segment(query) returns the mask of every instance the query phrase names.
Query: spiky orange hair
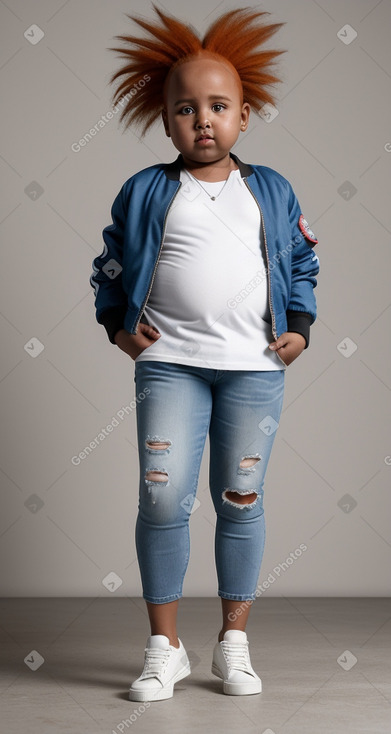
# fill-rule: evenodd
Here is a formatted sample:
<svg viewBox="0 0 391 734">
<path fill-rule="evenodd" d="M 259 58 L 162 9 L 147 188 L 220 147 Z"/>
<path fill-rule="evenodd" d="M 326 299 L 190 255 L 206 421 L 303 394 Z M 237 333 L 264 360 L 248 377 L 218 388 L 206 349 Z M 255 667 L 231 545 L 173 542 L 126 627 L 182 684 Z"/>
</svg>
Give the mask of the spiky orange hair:
<svg viewBox="0 0 391 734">
<path fill-rule="evenodd" d="M 124 77 L 113 96 L 114 106 L 128 98 L 120 116 L 120 121 L 127 117 L 126 128 L 135 123 L 143 123 L 142 136 L 158 118 L 164 106 L 164 90 L 167 77 L 174 67 L 192 57 L 201 53 L 228 61 L 236 70 L 242 84 L 243 101 L 248 103 L 256 112 L 267 102 L 274 104 L 274 95 L 265 88 L 281 80 L 269 71 L 276 56 L 285 52 L 281 50 L 258 51 L 259 47 L 285 23 L 266 24 L 257 20 L 262 16 L 271 14 L 264 11 L 253 11 L 250 7 L 228 11 L 216 19 L 201 40 L 191 26 L 163 13 L 157 6 L 152 5 L 162 22 L 153 23 L 128 15 L 133 20 L 155 38 L 138 38 L 127 34 L 114 37 L 128 44 L 129 48 L 109 48 L 119 53 L 126 61 L 122 68 L 113 74 L 109 83 L 113 83 L 118 77 Z"/>
</svg>

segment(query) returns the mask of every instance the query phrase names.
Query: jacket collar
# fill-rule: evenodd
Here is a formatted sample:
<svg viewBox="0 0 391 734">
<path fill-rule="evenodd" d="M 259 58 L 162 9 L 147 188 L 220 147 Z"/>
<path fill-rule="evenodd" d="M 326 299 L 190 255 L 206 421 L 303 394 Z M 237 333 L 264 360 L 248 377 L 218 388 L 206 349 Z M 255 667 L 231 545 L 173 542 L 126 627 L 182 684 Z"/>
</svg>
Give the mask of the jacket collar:
<svg viewBox="0 0 391 734">
<path fill-rule="evenodd" d="M 176 160 L 171 163 L 165 165 L 165 173 L 168 178 L 174 180 L 179 180 L 181 168 L 183 167 L 183 161 L 182 154 L 179 154 Z M 238 166 L 240 173 L 242 177 L 246 177 L 252 174 L 253 170 L 252 166 L 243 162 L 234 154 L 230 151 L 230 156 L 235 162 Z"/>
</svg>

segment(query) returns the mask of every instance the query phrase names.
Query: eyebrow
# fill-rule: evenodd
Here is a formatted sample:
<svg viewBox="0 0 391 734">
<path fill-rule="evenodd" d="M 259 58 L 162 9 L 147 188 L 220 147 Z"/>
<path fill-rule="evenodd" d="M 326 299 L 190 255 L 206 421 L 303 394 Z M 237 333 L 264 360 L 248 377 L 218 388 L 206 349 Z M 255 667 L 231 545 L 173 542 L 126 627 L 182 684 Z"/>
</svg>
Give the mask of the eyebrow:
<svg viewBox="0 0 391 734">
<path fill-rule="evenodd" d="M 211 100 L 216 99 L 228 101 L 232 101 L 230 97 L 223 95 L 213 94 L 215 95 L 209 95 L 208 99 Z M 175 105 L 177 105 L 185 103 L 192 103 L 195 101 L 192 99 L 182 99 L 175 102 Z"/>
</svg>

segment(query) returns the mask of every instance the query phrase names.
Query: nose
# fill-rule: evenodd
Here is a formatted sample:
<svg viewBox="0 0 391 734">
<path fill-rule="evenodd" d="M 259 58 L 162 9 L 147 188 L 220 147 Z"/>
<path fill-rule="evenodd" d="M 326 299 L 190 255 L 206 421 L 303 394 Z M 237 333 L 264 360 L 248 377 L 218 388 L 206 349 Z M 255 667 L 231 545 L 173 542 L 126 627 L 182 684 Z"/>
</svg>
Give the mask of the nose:
<svg viewBox="0 0 391 734">
<path fill-rule="evenodd" d="M 210 123 L 207 119 L 207 118 L 200 115 L 199 115 L 197 119 L 197 121 L 196 125 L 197 129 L 202 129 L 208 127 L 210 127 Z"/>
</svg>

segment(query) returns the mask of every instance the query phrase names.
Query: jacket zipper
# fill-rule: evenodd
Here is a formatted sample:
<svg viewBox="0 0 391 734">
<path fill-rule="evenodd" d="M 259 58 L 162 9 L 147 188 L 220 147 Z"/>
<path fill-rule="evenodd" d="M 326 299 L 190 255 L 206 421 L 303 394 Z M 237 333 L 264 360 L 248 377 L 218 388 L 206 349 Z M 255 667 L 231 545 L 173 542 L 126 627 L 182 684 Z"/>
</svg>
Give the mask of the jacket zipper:
<svg viewBox="0 0 391 734">
<path fill-rule="evenodd" d="M 182 185 L 181 181 L 178 188 L 175 192 L 167 207 L 163 223 L 163 228 L 159 251 L 157 259 L 155 265 L 149 289 L 140 311 L 135 327 L 136 330 L 143 314 L 145 307 L 152 289 L 153 284 L 157 268 L 159 262 L 163 244 L 166 228 L 167 218 L 170 207 L 171 208 L 172 204 Z"/>
<path fill-rule="evenodd" d="M 243 177 L 244 182 L 254 199 L 259 209 L 261 217 L 261 221 L 264 239 L 265 248 L 267 263 L 268 298 L 269 305 L 272 321 L 272 331 L 274 339 L 277 340 L 278 337 L 277 334 L 275 322 L 275 316 L 272 304 L 271 295 L 271 285 L 269 273 L 269 256 L 267 244 L 267 240 L 263 214 L 261 207 L 256 197 L 247 182 L 247 177 Z M 283 364 L 287 366 L 276 350 L 275 353 Z"/>
</svg>

